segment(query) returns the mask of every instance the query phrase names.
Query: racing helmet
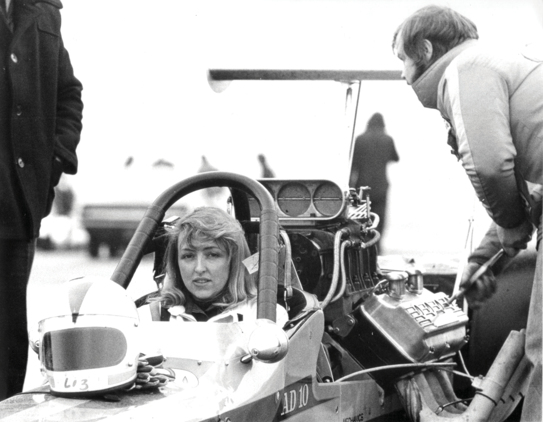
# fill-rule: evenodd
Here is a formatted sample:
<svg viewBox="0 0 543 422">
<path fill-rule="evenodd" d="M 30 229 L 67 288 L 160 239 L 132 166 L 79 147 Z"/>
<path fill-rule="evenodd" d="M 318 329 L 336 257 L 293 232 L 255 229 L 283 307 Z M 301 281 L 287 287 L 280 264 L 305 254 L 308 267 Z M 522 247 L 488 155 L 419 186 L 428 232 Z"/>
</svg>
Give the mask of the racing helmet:
<svg viewBox="0 0 543 422">
<path fill-rule="evenodd" d="M 137 343 L 136 331 L 139 324 L 138 314 L 134 303 L 123 287 L 108 279 L 96 277 L 83 277 L 69 281 L 61 287 L 61 292 L 56 298 L 58 315 L 44 319 L 39 322 L 39 354 L 42 372 L 47 377 L 52 393 L 61 396 L 79 396 L 99 394 L 129 386 L 135 381 L 139 354 Z"/>
</svg>

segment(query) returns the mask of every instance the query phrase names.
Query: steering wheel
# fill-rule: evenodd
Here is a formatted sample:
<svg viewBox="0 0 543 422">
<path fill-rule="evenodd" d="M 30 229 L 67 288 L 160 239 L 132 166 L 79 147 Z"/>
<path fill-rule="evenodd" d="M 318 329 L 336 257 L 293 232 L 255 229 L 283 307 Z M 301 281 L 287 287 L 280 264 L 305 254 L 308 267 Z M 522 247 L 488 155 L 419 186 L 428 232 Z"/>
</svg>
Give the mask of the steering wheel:
<svg viewBox="0 0 543 422">
<path fill-rule="evenodd" d="M 110 279 L 123 287 L 127 288 L 144 254 L 145 249 L 165 215 L 166 211 L 176 202 L 183 197 L 197 190 L 212 187 L 228 187 L 238 189 L 253 196 L 257 201 L 260 207 L 259 242 L 259 277 L 258 284 L 257 317 L 276 321 L 277 284 L 278 276 L 279 227 L 278 216 L 272 196 L 260 183 L 248 177 L 233 173 L 213 171 L 199 174 L 188 178 L 174 185 L 162 193 L 148 208 L 112 275 Z"/>
</svg>

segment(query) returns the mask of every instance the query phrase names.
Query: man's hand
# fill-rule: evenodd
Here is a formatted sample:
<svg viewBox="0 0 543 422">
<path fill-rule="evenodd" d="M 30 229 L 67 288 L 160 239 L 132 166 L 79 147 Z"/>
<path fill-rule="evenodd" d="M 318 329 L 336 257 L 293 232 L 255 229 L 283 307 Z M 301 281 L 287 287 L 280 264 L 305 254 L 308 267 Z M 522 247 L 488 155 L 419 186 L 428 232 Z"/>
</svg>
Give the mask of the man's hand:
<svg viewBox="0 0 543 422">
<path fill-rule="evenodd" d="M 521 249 L 526 249 L 529 241 L 531 240 L 534 229 L 533 225 L 527 220 L 518 226 L 513 228 L 504 228 L 496 225 L 496 230 L 498 238 L 502 245 L 505 252 L 508 256 L 513 257 L 519 253 Z"/>
<path fill-rule="evenodd" d="M 479 309 L 483 303 L 487 300 L 496 292 L 497 288 L 496 278 L 490 268 L 481 275 L 478 279 L 471 283 L 470 280 L 474 273 L 480 268 L 480 264 L 473 262 L 468 262 L 464 269 L 461 280 L 460 289 L 465 288 L 467 289 L 464 295 L 469 305 L 473 309 Z"/>
</svg>

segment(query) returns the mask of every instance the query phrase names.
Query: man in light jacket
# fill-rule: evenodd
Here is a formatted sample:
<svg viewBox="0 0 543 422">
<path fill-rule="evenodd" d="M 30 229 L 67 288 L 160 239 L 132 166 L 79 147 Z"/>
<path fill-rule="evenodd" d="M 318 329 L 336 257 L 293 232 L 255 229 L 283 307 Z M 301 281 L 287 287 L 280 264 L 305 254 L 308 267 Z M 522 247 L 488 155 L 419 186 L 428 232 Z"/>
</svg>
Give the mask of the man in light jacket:
<svg viewBox="0 0 543 422">
<path fill-rule="evenodd" d="M 533 366 L 531 383 L 524 401 L 522 421 L 541 421 L 541 293 L 542 262 L 541 229 L 543 178 L 543 46 L 529 45 L 520 54 L 489 50 L 479 44 L 476 26 L 467 18 L 447 7 L 429 6 L 419 10 L 405 20 L 393 36 L 393 51 L 403 63 L 403 77 L 413 89 L 424 106 L 438 110 L 450 126 L 449 144 L 461 162 L 480 200 L 494 222 L 481 243 L 470 256 L 462 277 L 462 285 L 467 286 L 470 278 L 481 265 L 502 248 L 510 258 L 526 247 L 535 229 L 538 228 L 538 253 L 526 333 L 526 353 Z M 488 270 L 466 293 L 467 303 L 476 308 L 493 294 L 496 288 L 494 274 Z"/>
</svg>

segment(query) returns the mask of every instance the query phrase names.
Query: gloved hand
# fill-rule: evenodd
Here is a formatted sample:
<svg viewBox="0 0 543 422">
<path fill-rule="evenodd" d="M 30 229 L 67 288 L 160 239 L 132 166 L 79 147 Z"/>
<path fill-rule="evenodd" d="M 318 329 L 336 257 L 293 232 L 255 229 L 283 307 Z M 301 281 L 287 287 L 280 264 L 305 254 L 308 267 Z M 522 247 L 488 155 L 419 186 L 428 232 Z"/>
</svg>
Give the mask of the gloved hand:
<svg viewBox="0 0 543 422">
<path fill-rule="evenodd" d="M 460 289 L 467 288 L 464 296 L 468 302 L 468 305 L 473 309 L 479 309 L 483 303 L 491 297 L 497 291 L 497 285 L 495 275 L 490 268 L 471 284 L 470 280 L 473 274 L 478 270 L 481 265 L 475 262 L 468 262 L 464 269 L 461 279 L 460 285 Z"/>
<path fill-rule="evenodd" d="M 496 232 L 499 240 L 505 252 L 508 256 L 513 257 L 519 253 L 521 249 L 526 249 L 528 243 L 531 239 L 535 227 L 527 220 L 518 226 L 513 228 L 504 228 L 496 225 Z"/>
<path fill-rule="evenodd" d="M 161 355 L 148 356 L 143 354 L 140 354 L 137 371 L 137 377 L 135 383 L 127 390 L 129 391 L 135 389 L 145 389 L 158 388 L 164 386 L 169 382 L 175 380 L 175 372 L 169 368 L 163 368 L 162 365 L 164 361 L 164 357 Z"/>
</svg>

